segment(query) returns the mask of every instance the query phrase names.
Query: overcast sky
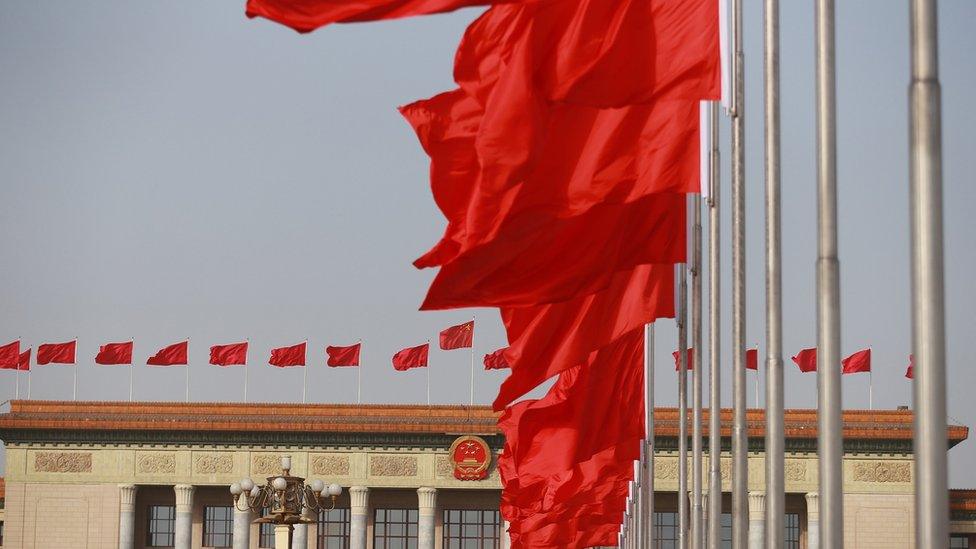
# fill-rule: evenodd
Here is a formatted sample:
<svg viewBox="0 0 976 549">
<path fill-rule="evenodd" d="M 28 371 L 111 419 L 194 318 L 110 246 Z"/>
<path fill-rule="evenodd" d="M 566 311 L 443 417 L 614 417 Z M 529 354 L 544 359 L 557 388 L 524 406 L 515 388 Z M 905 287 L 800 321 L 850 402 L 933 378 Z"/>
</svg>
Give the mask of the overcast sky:
<svg viewBox="0 0 976 549">
<path fill-rule="evenodd" d="M 181 400 L 185 369 L 145 367 L 145 358 L 164 345 L 190 336 L 192 401 L 241 400 L 244 371 L 207 366 L 209 344 L 251 339 L 249 397 L 264 401 L 301 401 L 303 371 L 267 367 L 268 348 L 309 340 L 308 401 L 355 402 L 356 371 L 324 369 L 324 345 L 367 341 L 362 399 L 375 403 L 424 401 L 424 371 L 393 372 L 388 359 L 399 348 L 423 343 L 444 327 L 470 319 L 472 311 L 417 312 L 433 271 L 416 271 L 409 263 L 438 239 L 444 223 L 429 194 L 426 157 L 394 107 L 450 88 L 453 53 L 463 29 L 481 10 L 392 22 L 338 26 L 304 36 L 265 21 L 244 18 L 242 0 L 157 2 L 114 0 L 85 1 L 0 2 L 0 257 L 0 343 L 20 337 L 26 345 L 79 338 L 78 397 L 112 401 L 128 397 L 129 371 L 124 367 L 97 367 L 92 360 L 100 343 L 136 339 L 135 395 L 138 400 Z M 911 383 L 903 377 L 910 348 L 907 92 L 909 80 L 908 2 L 858 0 L 837 6 L 838 155 L 843 351 L 874 348 L 874 406 L 885 409 L 910 404 Z M 976 273 L 973 91 L 976 87 L 976 1 L 940 1 L 940 45 L 943 110 L 950 419 L 971 426 L 975 425 Z M 787 407 L 806 408 L 816 405 L 816 377 L 798 373 L 788 356 L 815 343 L 815 192 L 813 2 L 782 2 L 782 42 L 784 303 Z M 761 1 L 746 0 L 748 342 L 764 341 L 761 83 Z M 434 351 L 431 358 L 431 392 L 434 403 L 467 403 L 470 354 Z M 676 404 L 670 353 L 676 346 L 673 322 L 659 323 L 657 403 Z M 71 367 L 36 367 L 30 387 L 34 398 L 71 399 Z M 950 452 L 952 486 L 976 487 L 976 443 L 969 440 Z M 477 359 L 505 343 L 497 312 L 475 310 Z M 845 407 L 867 408 L 869 375 L 844 376 Z M 723 296 L 723 404 L 730 403 L 728 295 Z M 490 403 L 504 374 L 478 370 L 475 401 Z M 15 396 L 15 373 L 0 373 L 0 400 Z M 728 123 L 723 121 L 723 194 L 728 198 Z M 724 289 L 730 288 L 728 241 L 723 249 Z M 749 403 L 755 399 L 750 375 Z"/>
</svg>

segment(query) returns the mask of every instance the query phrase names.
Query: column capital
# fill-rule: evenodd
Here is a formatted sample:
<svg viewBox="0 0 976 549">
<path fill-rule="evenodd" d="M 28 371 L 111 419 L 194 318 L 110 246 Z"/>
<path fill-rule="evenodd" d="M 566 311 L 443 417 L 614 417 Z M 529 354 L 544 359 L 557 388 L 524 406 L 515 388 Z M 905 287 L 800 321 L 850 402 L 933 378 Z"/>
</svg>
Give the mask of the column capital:
<svg viewBox="0 0 976 549">
<path fill-rule="evenodd" d="M 182 508 L 189 512 L 192 505 L 193 496 L 195 489 L 194 485 L 180 484 L 176 484 L 174 488 L 176 499 L 176 505 L 178 513 Z"/>
<path fill-rule="evenodd" d="M 418 497 L 418 507 L 420 511 L 429 510 L 432 512 L 436 507 L 436 503 L 437 489 L 429 487 L 422 487 L 417 489 Z"/>
<path fill-rule="evenodd" d="M 136 495 L 138 488 L 138 486 L 134 484 L 119 484 L 118 486 L 120 493 L 120 501 L 123 510 L 132 509 L 134 508 Z"/>
<path fill-rule="evenodd" d="M 808 521 L 819 521 L 819 492 L 807 492 L 805 496 L 807 507 L 807 517 Z"/>
<path fill-rule="evenodd" d="M 765 520 L 765 492 L 761 491 L 750 491 L 748 494 L 748 501 L 750 520 Z"/>
<path fill-rule="evenodd" d="M 368 506 L 369 488 L 364 486 L 352 486 L 348 489 L 350 496 L 350 507 L 353 512 L 360 511 L 364 514 Z"/>
</svg>

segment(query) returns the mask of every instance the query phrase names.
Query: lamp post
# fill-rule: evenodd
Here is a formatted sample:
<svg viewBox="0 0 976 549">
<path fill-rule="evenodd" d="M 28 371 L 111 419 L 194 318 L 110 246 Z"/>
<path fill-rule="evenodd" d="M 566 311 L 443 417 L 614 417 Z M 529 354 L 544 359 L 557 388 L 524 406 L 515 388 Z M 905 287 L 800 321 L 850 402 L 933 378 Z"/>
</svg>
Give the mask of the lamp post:
<svg viewBox="0 0 976 549">
<path fill-rule="evenodd" d="M 257 485 L 249 478 L 242 479 L 239 483 L 231 484 L 230 491 L 234 499 L 235 508 L 241 511 L 251 510 L 260 514 L 261 510 L 268 509 L 268 515 L 255 520 L 254 524 L 270 523 L 275 525 L 275 549 L 290 549 L 295 524 L 307 524 L 316 522 L 304 516 L 305 510 L 316 511 L 331 510 L 335 508 L 336 501 L 342 490 L 339 484 L 325 484 L 322 480 L 316 479 L 305 485 L 305 478 L 290 476 L 291 456 L 283 456 L 281 460 L 282 474 L 278 476 L 268 477 L 266 485 Z"/>
</svg>

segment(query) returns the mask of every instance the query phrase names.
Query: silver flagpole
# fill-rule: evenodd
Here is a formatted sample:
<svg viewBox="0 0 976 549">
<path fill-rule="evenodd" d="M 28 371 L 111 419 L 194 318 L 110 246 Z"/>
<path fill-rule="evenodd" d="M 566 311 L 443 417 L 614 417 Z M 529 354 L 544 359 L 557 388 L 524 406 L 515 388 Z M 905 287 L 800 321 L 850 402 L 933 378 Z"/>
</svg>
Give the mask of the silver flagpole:
<svg viewBox="0 0 976 549">
<path fill-rule="evenodd" d="M 685 549 L 688 545 L 688 473 L 687 460 L 688 456 L 687 375 L 687 263 L 678 264 L 678 319 L 677 317 L 679 365 L 678 375 L 679 423 L 678 450 L 678 476 L 679 484 L 677 496 L 678 500 L 678 549 Z"/>
<path fill-rule="evenodd" d="M 910 180 L 912 247 L 913 350 L 916 363 L 914 380 L 915 476 L 916 547 L 943 547 L 948 538 L 946 413 L 945 308 L 944 284 L 941 115 L 941 91 L 938 72 L 937 5 L 933 0 L 913 0 L 911 5 L 912 77 L 910 100 Z"/>
<path fill-rule="evenodd" d="M 189 398 L 190 376 L 190 370 L 189 359 L 186 364 L 185 387 L 185 401 L 189 403 Z M 189 342 L 189 338 L 187 338 L 187 343 Z"/>
<path fill-rule="evenodd" d="M 702 316 L 702 239 L 701 194 L 692 196 L 693 218 L 692 290 L 692 348 L 695 350 L 692 357 L 692 493 L 691 547 L 701 549 L 704 545 L 702 494 L 702 467 L 703 463 L 702 424 L 702 331 L 703 327 Z"/>
<path fill-rule="evenodd" d="M 73 400 L 77 400 L 77 372 L 78 368 L 77 351 L 77 345 L 78 337 L 75 340 L 75 353 L 73 367 Z"/>
<path fill-rule="evenodd" d="M 635 487 L 634 524 L 635 522 L 634 545 L 637 549 L 644 549 L 643 531 L 644 527 L 643 509 L 644 505 L 643 492 L 643 484 L 644 480 L 642 477 L 644 458 L 644 446 L 641 445 L 639 453 L 639 459 L 633 463 L 634 469 Z"/>
<path fill-rule="evenodd" d="M 779 22 L 779 0 L 765 0 L 764 19 L 764 65 L 765 103 L 764 115 L 765 155 L 764 159 L 766 226 L 766 397 L 765 482 L 766 486 L 765 507 L 765 541 L 767 549 L 779 549 L 785 545 L 785 475 L 784 389 L 782 347 L 782 307 L 780 173 Z M 756 375 L 756 405 L 759 409 L 759 372 L 757 368 Z"/>
<path fill-rule="evenodd" d="M 357 368 L 357 404 L 361 404 L 361 388 L 362 370 L 365 365 L 365 346 L 364 342 L 361 338 L 359 341 L 360 345 L 360 362 Z"/>
<path fill-rule="evenodd" d="M 134 375 L 134 361 L 130 355 L 130 376 L 129 397 L 129 401 L 132 402 L 133 400 Z M 134 348 L 134 338 L 130 340 Z"/>
<path fill-rule="evenodd" d="M 248 366 L 247 353 L 249 350 L 249 339 L 247 338 L 245 339 L 246 345 L 245 357 L 244 368 L 244 387 L 243 402 L 247 403 L 248 374 Z"/>
<path fill-rule="evenodd" d="M 840 358 L 840 307 L 837 214 L 835 99 L 834 12 L 834 0 L 816 0 L 816 80 L 817 122 L 818 235 L 817 289 L 818 311 L 818 430 L 820 539 L 821 547 L 843 547 L 843 462 L 841 381 Z"/>
<path fill-rule="evenodd" d="M 430 341 L 428 338 L 427 342 L 428 348 L 428 357 L 427 364 L 425 368 L 426 374 L 426 389 L 427 403 L 428 407 L 431 403 L 430 398 L 430 361 Z"/>
<path fill-rule="evenodd" d="M 472 343 L 471 347 L 470 368 L 470 392 L 469 405 L 473 406 L 474 387 L 475 365 L 475 356 L 474 337 L 475 319 L 476 318 L 472 317 Z"/>
<path fill-rule="evenodd" d="M 642 485 L 642 498 L 644 502 L 642 521 L 642 534 L 645 549 L 651 549 L 654 545 L 653 527 L 654 507 L 654 454 L 655 450 L 654 439 L 655 432 L 654 407 L 654 324 L 646 324 L 644 330 L 644 363 L 645 385 L 645 425 L 646 437 L 645 442 L 644 481 Z"/>
<path fill-rule="evenodd" d="M 708 542 L 709 549 L 719 549 L 721 544 L 722 487 L 721 482 L 721 400 L 720 343 L 721 339 L 720 290 L 720 201 L 720 156 L 718 140 L 719 110 L 719 102 L 712 102 L 710 115 L 711 119 L 709 140 L 711 151 L 709 209 L 709 336 L 710 378 L 709 389 L 710 393 L 709 438 L 709 457 Z"/>
</svg>

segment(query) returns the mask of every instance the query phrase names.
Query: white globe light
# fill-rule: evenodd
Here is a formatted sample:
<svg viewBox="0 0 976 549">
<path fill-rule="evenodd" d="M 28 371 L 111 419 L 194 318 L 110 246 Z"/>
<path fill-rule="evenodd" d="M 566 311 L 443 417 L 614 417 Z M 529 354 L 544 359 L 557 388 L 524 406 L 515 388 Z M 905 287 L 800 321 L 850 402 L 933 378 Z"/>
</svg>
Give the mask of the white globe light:
<svg viewBox="0 0 976 549">
<path fill-rule="evenodd" d="M 233 483 L 230 487 L 230 493 L 235 496 L 236 496 L 240 495 L 243 491 L 242 486 L 238 483 Z"/>
<path fill-rule="evenodd" d="M 251 490 L 250 491 L 250 497 L 255 498 L 261 493 L 261 489 L 257 486 L 253 486 Z"/>
<path fill-rule="evenodd" d="M 337 484 L 330 484 L 328 487 L 328 494 L 331 496 L 339 496 L 342 492 L 342 487 Z"/>
<path fill-rule="evenodd" d="M 245 478 L 239 483 L 243 491 L 250 492 L 255 486 L 253 481 L 249 478 Z"/>
<path fill-rule="evenodd" d="M 279 490 L 279 491 L 283 490 L 287 488 L 287 481 L 282 477 L 276 477 L 272 482 L 272 486 L 275 490 Z"/>
<path fill-rule="evenodd" d="M 316 480 L 311 481 L 310 486 L 313 492 L 318 493 L 322 492 L 325 487 L 324 481 L 318 479 L 314 479 Z"/>
</svg>

